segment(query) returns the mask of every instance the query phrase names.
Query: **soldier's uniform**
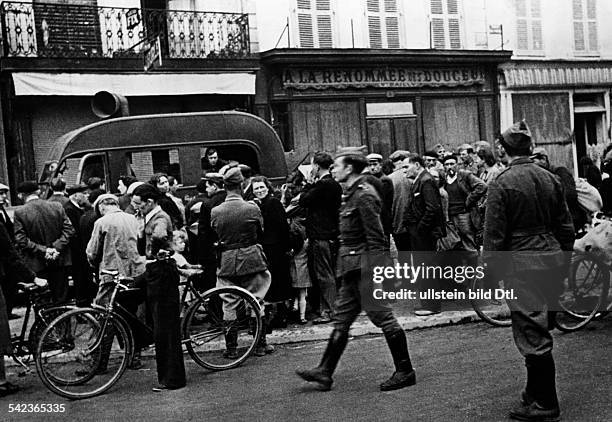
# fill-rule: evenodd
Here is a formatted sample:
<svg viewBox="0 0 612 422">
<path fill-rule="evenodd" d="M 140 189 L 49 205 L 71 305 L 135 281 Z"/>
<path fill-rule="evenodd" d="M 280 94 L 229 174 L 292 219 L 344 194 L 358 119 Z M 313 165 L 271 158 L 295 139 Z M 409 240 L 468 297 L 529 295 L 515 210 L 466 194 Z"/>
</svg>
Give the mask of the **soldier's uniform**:
<svg viewBox="0 0 612 422">
<path fill-rule="evenodd" d="M 528 417 L 520 420 L 540 420 L 541 412 L 549 412 L 546 417 L 558 417 L 558 406 L 555 383 L 555 369 L 552 355 L 553 341 L 549 331 L 550 325 L 549 314 L 553 309 L 563 288 L 563 279 L 569 257 L 565 251 L 572 251 L 574 236 L 572 221 L 565 201 L 561 182 L 551 173 L 536 164 L 527 156 L 514 158 L 510 165 L 489 185 L 484 232 L 484 248 L 489 270 L 495 269 L 496 279 L 503 279 L 505 289 L 514 289 L 515 300 L 507 301 L 511 311 L 513 335 L 518 349 L 525 358 L 528 373 L 527 386 L 522 395 L 522 409 L 511 413 L 512 417 Z M 504 142 L 516 149 L 531 145 L 531 138 L 525 123 L 521 121 L 503 134 Z"/>
<path fill-rule="evenodd" d="M 334 314 L 334 327 L 325 352 L 319 366 L 313 370 L 298 371 L 298 375 L 307 381 L 316 382 L 325 390 L 331 388 L 331 377 L 348 341 L 350 327 L 363 308 L 374 325 L 382 329 L 392 354 L 396 370 L 392 377 L 381 385 L 381 390 L 392 390 L 415 384 L 415 374 L 410 361 L 405 333 L 394 316 L 388 303 L 374 299 L 373 294 L 372 266 L 384 264 L 389 253 L 388 244 L 381 221 L 381 200 L 375 189 L 361 177 L 350 186 L 343 197 L 339 218 L 340 242 L 337 266 L 337 274 L 341 279 L 341 287 L 336 300 Z"/>
</svg>

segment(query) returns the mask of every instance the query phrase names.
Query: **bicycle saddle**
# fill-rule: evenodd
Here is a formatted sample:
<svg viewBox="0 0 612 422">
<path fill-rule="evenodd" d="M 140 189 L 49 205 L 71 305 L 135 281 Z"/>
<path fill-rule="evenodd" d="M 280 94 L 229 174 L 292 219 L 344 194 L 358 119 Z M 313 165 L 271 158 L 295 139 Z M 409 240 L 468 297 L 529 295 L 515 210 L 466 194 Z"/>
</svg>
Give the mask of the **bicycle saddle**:
<svg viewBox="0 0 612 422">
<path fill-rule="evenodd" d="M 18 283 L 17 284 L 17 288 L 22 291 L 27 292 L 32 292 L 43 288 L 47 286 L 40 286 L 35 283 L 30 283 L 20 282 Z"/>
</svg>

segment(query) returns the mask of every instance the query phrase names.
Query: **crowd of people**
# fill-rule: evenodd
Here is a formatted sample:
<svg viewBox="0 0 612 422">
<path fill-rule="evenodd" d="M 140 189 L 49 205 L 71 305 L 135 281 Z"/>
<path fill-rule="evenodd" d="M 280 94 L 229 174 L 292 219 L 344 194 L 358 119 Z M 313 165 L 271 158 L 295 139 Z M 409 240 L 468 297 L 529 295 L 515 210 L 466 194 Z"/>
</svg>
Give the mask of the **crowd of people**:
<svg viewBox="0 0 612 422">
<path fill-rule="evenodd" d="M 130 175 L 119 177 L 116 195 L 107 193 L 102 179 L 92 178 L 87 183 L 67 187 L 61 176 L 49 180 L 50 196 L 44 200 L 35 181 L 22 182 L 16 191 L 23 202 L 11 220 L 4 209 L 9 188 L 0 183 L 0 238 L 12 252 L 2 257 L 0 308 L 0 350 L 6 351 L 5 319 L 13 317 L 16 283 L 40 277 L 48 280 L 54 302 L 59 303 L 74 299 L 79 306 L 107 303 L 109 290 L 102 270 L 117 270 L 146 287 L 147 303 L 154 326 L 159 385 L 154 391 L 182 388 L 186 383 L 180 343 L 178 280 L 189 276 L 201 292 L 216 286 L 238 285 L 250 291 L 264 305 L 263 334 L 254 354 L 262 356 L 275 352 L 264 335 L 289 323 L 335 324 L 320 366 L 297 374 L 327 390 L 331 388 L 333 372 L 348 340 L 349 327 L 362 309 L 384 333 L 396 367 L 391 378 L 380 385 L 382 391 L 402 388 L 417 383 L 404 334 L 387 303 L 367 300 L 372 286 L 362 279 L 363 260 L 396 259 L 400 253 L 411 252 L 415 262 L 435 263 L 437 251 L 457 251 L 460 262 L 476 264 L 481 247 L 491 252 L 524 247 L 512 242 L 526 226 L 523 236 L 552 236 L 553 241 L 529 244 L 534 249 L 571 250 L 575 233 L 587 222 L 587 215 L 578 203 L 574 178 L 568 169 L 551 163 L 545 148 L 533 148 L 528 126 L 521 121 L 498 137 L 494 144 L 484 141 L 462 145 L 452 152 L 440 144 L 421 155 L 400 149 L 386 157 L 354 147 L 340 149 L 334 157 L 326 152 L 315 152 L 305 173 L 296 168 L 280 187 L 274 187 L 266 177 L 254 174 L 248 166 L 223 161 L 213 149 L 202 158 L 204 171 L 195 196 L 180 199 L 176 194 L 177 179 L 160 172 L 144 182 Z M 522 414 L 558 413 L 552 356 L 552 341 L 545 320 L 546 296 L 525 283 L 525 273 L 514 277 L 516 288 L 541 299 L 540 314 L 519 308 L 512 309 L 515 339 L 526 360 L 529 377 L 522 404 Z M 612 178 L 604 177 L 591 160 L 581 160 L 580 175 L 603 193 L 604 209 L 611 208 Z M 414 313 L 420 317 L 442 312 L 440 300 L 424 299 Z M 236 357 L 236 333 L 225 333 L 226 357 Z M 0 396 L 16 391 L 16 387 L 5 380 L 0 366 Z M 232 320 L 236 303 L 223 303 L 224 319 Z M 161 250 L 174 252 L 172 263 L 154 259 Z M 610 175 L 612 151 L 603 158 L 602 170 Z M 551 268 L 532 268 L 529 278 Z M 536 211 L 528 206 L 529 201 L 545 204 Z M 528 330 L 537 330 L 537 338 L 526 338 Z M 435 280 L 428 280 L 428 288 L 439 288 Z M 538 191 L 528 191 L 537 179 Z M 72 278 L 74 289 L 69 289 L 68 276 Z M 135 358 L 131 367 L 143 365 Z"/>
</svg>

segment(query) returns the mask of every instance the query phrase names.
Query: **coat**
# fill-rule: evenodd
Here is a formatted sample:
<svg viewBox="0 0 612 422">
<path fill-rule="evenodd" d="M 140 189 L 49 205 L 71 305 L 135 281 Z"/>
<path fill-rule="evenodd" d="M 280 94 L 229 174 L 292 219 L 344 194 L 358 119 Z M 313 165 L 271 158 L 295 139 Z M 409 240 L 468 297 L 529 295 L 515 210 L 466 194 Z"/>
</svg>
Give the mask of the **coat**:
<svg viewBox="0 0 612 422">
<path fill-rule="evenodd" d="M 574 240 L 574 230 L 570 214 L 565 200 L 562 182 L 550 172 L 534 163 L 528 157 L 521 157 L 513 161 L 489 186 L 485 218 L 484 237 L 485 258 L 496 271 L 503 271 L 500 275 L 512 274 L 518 271 L 548 270 L 560 267 L 570 261 L 563 251 L 572 252 Z"/>
<path fill-rule="evenodd" d="M 445 220 L 441 200 L 440 191 L 433 177 L 424 169 L 415 179 L 411 187 L 411 198 L 406 215 L 405 225 L 408 226 L 412 225 L 416 226 L 418 233 L 438 239 L 445 236 Z"/>
<path fill-rule="evenodd" d="M 338 214 L 341 203 L 342 191 L 340 184 L 327 174 L 313 184 L 306 186 L 300 196 L 299 205 L 307 210 L 306 228 L 309 239 L 326 240 L 336 240 L 338 235 Z"/>
<path fill-rule="evenodd" d="M 46 248 L 54 248 L 60 252 L 60 257 L 56 264 L 62 266 L 70 265 L 70 256 L 68 248 L 69 241 L 75 231 L 63 207 L 58 203 L 45 201 L 37 198 L 29 201 L 15 211 L 15 243 L 21 251 L 28 267 L 37 273 L 47 268 L 48 264 L 45 259 Z"/>
<path fill-rule="evenodd" d="M 264 231 L 263 218 L 260 209 L 255 203 L 245 200 L 238 194 L 230 192 L 223 203 L 212 209 L 211 214 L 211 226 L 218 236 L 220 247 L 222 251 L 217 274 L 220 277 L 233 277 L 253 274 L 267 270 L 267 262 L 262 247 L 259 241 Z"/>
</svg>

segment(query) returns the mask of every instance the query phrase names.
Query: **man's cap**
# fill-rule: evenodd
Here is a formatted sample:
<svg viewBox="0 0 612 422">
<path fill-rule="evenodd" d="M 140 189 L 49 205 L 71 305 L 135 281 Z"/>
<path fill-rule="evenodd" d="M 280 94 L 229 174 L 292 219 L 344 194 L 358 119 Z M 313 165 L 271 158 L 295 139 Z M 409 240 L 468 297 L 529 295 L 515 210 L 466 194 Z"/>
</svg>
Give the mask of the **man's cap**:
<svg viewBox="0 0 612 422">
<path fill-rule="evenodd" d="M 367 150 L 367 146 L 363 145 L 358 147 L 354 146 L 346 147 L 339 147 L 335 156 L 335 158 L 337 158 L 343 156 L 349 156 L 351 155 L 364 157 L 365 159 L 365 153 Z"/>
<path fill-rule="evenodd" d="M 244 177 L 239 167 L 232 167 L 228 169 L 223 174 L 223 182 L 232 185 L 236 185 L 240 184 L 244 181 Z"/>
<path fill-rule="evenodd" d="M 219 173 L 210 172 L 206 174 L 205 175 L 203 179 L 210 182 L 218 185 L 222 185 L 224 180 L 224 176 L 223 176 Z"/>
<path fill-rule="evenodd" d="M 22 182 L 18 185 L 17 190 L 18 193 L 29 194 L 36 192 L 39 188 L 38 184 L 36 181 L 30 180 L 31 181 L 26 181 Z"/>
<path fill-rule="evenodd" d="M 393 162 L 394 162 L 408 158 L 410 152 L 406 150 L 397 150 L 392 153 L 389 157 L 389 159 Z"/>
<path fill-rule="evenodd" d="M 0 192 L 8 191 L 10 190 L 8 186 L 4 184 L 0 183 Z"/>
<path fill-rule="evenodd" d="M 76 193 L 83 192 L 87 191 L 89 188 L 87 184 L 76 184 L 67 188 L 66 192 L 67 190 L 68 195 L 72 195 Z"/>
<path fill-rule="evenodd" d="M 143 182 L 141 181 L 138 181 L 131 183 L 126 192 L 127 195 L 133 195 L 135 189 L 140 186 L 146 183 Z"/>
<path fill-rule="evenodd" d="M 108 193 L 104 193 L 104 194 L 99 195 L 96 199 L 93 204 L 93 208 L 96 209 L 101 202 L 105 200 L 111 199 L 115 201 L 118 204 L 119 201 L 117 196 L 113 194 Z"/>
<path fill-rule="evenodd" d="M 467 143 L 466 143 L 459 145 L 458 151 L 469 150 L 474 150 L 474 147 L 471 145 Z"/>
<path fill-rule="evenodd" d="M 517 122 L 509 128 L 504 132 L 502 134 L 503 142 L 509 146 L 518 149 L 524 149 L 530 147 L 532 143 L 531 137 L 531 133 L 529 129 L 525 120 L 521 120 L 520 122 Z"/>
<path fill-rule="evenodd" d="M 437 161 L 438 157 L 436 151 L 435 151 L 429 150 L 431 151 L 427 151 L 423 154 L 423 158 L 425 159 L 429 158 L 430 159 L 436 159 Z"/>
<path fill-rule="evenodd" d="M 367 161 L 370 162 L 374 161 L 375 162 L 382 162 L 383 158 L 384 157 L 380 154 L 376 153 L 371 153 L 366 156 Z"/>
<path fill-rule="evenodd" d="M 479 149 L 487 149 L 491 150 L 492 148 L 490 143 L 486 141 L 482 140 L 478 141 L 477 140 L 474 144 L 474 150 Z"/>
<path fill-rule="evenodd" d="M 548 157 L 548 154 L 544 147 L 535 147 L 530 157 L 532 158 L 541 157 L 543 156 Z"/>
</svg>

